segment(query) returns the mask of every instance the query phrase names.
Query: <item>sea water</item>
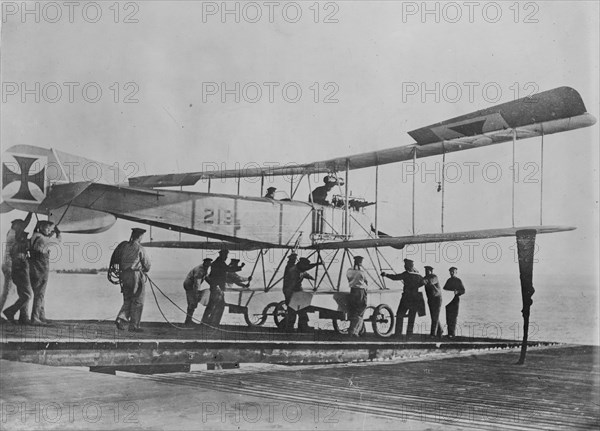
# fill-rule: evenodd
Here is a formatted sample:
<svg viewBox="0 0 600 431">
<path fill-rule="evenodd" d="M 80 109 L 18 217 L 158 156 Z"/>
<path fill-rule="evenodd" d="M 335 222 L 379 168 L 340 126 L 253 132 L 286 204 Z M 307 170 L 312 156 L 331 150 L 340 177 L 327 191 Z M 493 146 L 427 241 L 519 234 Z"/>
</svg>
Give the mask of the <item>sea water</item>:
<svg viewBox="0 0 600 431">
<path fill-rule="evenodd" d="M 555 275 L 535 274 L 533 302 L 530 321 L 530 340 L 554 341 L 581 344 L 599 344 L 598 334 L 599 310 L 599 289 L 593 278 L 578 274 L 561 274 Z M 466 289 L 466 294 L 461 297 L 457 334 L 461 336 L 518 339 L 522 338 L 521 292 L 518 274 L 502 275 L 486 275 L 460 274 Z M 114 320 L 122 302 L 120 287 L 109 283 L 105 272 L 96 275 L 80 274 L 59 274 L 51 272 L 46 295 L 46 314 L 48 319 L 63 320 Z M 155 289 L 156 299 L 153 294 L 153 290 L 147 282 L 145 302 L 142 321 L 169 321 L 180 324 L 185 320 L 185 314 Z M 187 309 L 185 293 L 182 286 L 185 273 L 162 271 L 154 271 L 149 274 L 158 287 L 181 309 Z M 281 301 L 283 297 L 280 285 L 267 293 L 260 291 L 240 294 L 231 291 L 226 294 L 226 302 L 247 305 L 251 313 L 259 313 L 268 303 Z M 401 282 L 388 282 L 390 290 L 369 293 L 369 305 L 388 304 L 395 312 L 401 295 Z M 429 315 L 416 319 L 415 333 L 429 334 Z M 245 324 L 243 316 L 226 312 L 222 324 Z M 310 314 L 311 325 L 323 328 L 331 328 L 331 322 L 318 319 L 317 314 Z M 444 292 L 443 305 L 447 304 L 452 298 L 452 292 Z M 264 282 L 255 279 L 252 283 L 253 288 L 264 286 Z M 199 306 L 194 316 L 200 320 L 204 307 Z M 441 323 L 445 324 L 445 310 L 442 306 Z M 15 300 L 16 296 L 14 292 L 9 297 L 7 304 Z M 273 326 L 272 317 L 264 324 Z M 440 277 L 440 283 L 445 282 L 445 277 Z"/>
</svg>

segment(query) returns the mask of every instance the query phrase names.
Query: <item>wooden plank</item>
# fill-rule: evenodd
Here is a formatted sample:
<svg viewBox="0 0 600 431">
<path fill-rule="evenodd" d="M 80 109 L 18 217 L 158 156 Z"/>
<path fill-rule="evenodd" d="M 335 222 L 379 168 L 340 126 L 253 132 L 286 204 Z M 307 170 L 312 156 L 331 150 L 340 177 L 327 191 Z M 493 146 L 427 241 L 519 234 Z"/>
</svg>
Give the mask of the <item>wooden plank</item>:
<svg viewBox="0 0 600 431">
<path fill-rule="evenodd" d="M 599 348 L 587 346 L 573 346 L 530 351 L 527 366 L 517 366 L 518 353 L 473 355 L 396 364 L 373 364 L 369 366 L 351 366 L 303 370 L 297 367 L 289 371 L 274 371 L 240 374 L 220 374 L 194 373 L 183 375 L 148 377 L 153 380 L 172 384 L 216 389 L 249 395 L 259 395 L 290 402 L 318 398 L 323 404 L 340 405 L 345 409 L 404 420 L 408 419 L 471 429 L 598 429 L 600 418 L 598 403 L 600 396 L 600 370 L 598 364 Z"/>
<path fill-rule="evenodd" d="M 515 366 L 519 351 L 472 354 L 461 353 L 436 359 L 413 359 L 406 361 L 334 366 L 297 366 L 265 369 L 209 371 L 122 377 L 5 361 L 0 361 L 3 411 L 2 422 L 7 429 L 39 427 L 54 419 L 56 405 L 63 406 L 62 418 L 51 425 L 58 429 L 104 429 L 111 425 L 121 428 L 237 429 L 241 428 L 280 429 L 363 429 L 367 420 L 371 429 L 424 429 L 441 430 L 474 429 L 480 430 L 597 429 L 600 424 L 598 405 L 600 390 L 599 348 L 587 346 L 562 346 L 530 349 L 526 366 Z M 226 406 L 227 412 L 238 411 L 248 404 L 259 405 L 266 411 L 267 406 L 292 406 L 308 413 L 320 408 L 322 412 L 333 413 L 334 423 L 313 420 L 313 415 L 305 414 L 301 422 L 284 421 L 279 414 L 275 421 L 246 422 L 238 417 L 215 415 L 208 417 L 202 414 L 205 407 Z M 97 422 L 82 419 L 82 410 L 100 405 L 104 414 L 110 407 L 122 409 L 118 417 L 106 414 Z M 122 420 L 132 404 L 137 409 L 136 422 L 130 423 Z M 72 405 L 75 417 L 68 414 L 65 405 Z M 24 405 L 29 411 L 23 416 L 20 410 Z"/>
<path fill-rule="evenodd" d="M 203 326 L 190 330 L 178 330 L 166 324 L 150 323 L 145 325 L 147 332 L 133 333 L 118 331 L 112 323 L 104 322 L 56 322 L 53 327 L 41 327 L 2 325 L 1 359 L 57 366 L 126 366 L 212 363 L 216 362 L 305 364 L 368 361 L 454 352 L 477 349 L 505 349 L 518 347 L 521 341 L 474 338 L 457 338 L 450 340 L 432 340 L 426 337 L 413 339 L 393 338 L 382 339 L 372 335 L 357 340 L 328 331 L 317 331 L 307 334 L 288 334 L 273 328 L 223 327 L 218 330 L 206 330 Z"/>
</svg>

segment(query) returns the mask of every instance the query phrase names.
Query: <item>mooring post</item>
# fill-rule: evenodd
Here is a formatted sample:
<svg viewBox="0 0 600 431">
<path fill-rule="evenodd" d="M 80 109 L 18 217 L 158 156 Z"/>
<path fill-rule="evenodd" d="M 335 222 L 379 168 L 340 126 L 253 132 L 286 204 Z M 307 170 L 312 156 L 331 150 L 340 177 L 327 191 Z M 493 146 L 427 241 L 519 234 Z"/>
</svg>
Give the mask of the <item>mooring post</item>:
<svg viewBox="0 0 600 431">
<path fill-rule="evenodd" d="M 530 309 L 533 302 L 532 297 L 535 291 L 533 287 L 533 270 L 536 230 L 521 230 L 516 232 L 519 268 L 523 308 L 522 312 L 524 324 L 523 325 L 523 336 L 520 357 L 517 363 L 519 365 L 524 364 L 527 350 Z"/>
</svg>

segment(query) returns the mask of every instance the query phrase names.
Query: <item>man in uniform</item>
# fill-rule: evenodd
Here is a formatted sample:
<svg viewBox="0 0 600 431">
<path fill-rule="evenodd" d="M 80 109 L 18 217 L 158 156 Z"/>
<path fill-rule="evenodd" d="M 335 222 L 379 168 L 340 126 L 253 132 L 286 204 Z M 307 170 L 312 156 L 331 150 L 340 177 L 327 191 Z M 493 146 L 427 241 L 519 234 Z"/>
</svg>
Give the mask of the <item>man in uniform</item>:
<svg viewBox="0 0 600 431">
<path fill-rule="evenodd" d="M 242 270 L 246 263 L 238 263 L 241 261 L 238 259 L 231 259 L 229 265 L 231 272 L 227 272 L 226 280 L 227 288 L 228 288 L 235 284 L 236 285 L 245 288 L 249 288 L 252 276 L 245 277 L 238 274 L 238 272 Z"/>
<path fill-rule="evenodd" d="M 302 290 L 302 282 L 304 279 L 315 280 L 307 271 L 318 264 L 313 264 L 306 258 L 300 258 L 297 264 L 290 266 L 289 262 L 286 267 L 283 284 L 283 291 L 286 305 L 288 305 L 287 311 L 287 315 L 284 321 L 286 330 L 293 330 L 296 320 L 296 316 L 298 316 L 298 328 L 299 332 L 304 332 L 308 331 L 308 316 L 306 312 L 302 310 L 296 311 L 289 307 L 293 294 Z M 287 259 L 291 261 L 296 259 L 291 256 Z"/>
<path fill-rule="evenodd" d="M 184 325 L 193 325 L 193 315 L 199 303 L 206 306 L 210 294 L 208 289 L 201 290 L 201 283 L 206 280 L 208 276 L 208 272 L 212 262 L 211 258 L 204 259 L 202 264 L 195 267 L 188 273 L 184 281 L 183 286 L 186 292 L 187 306 L 187 313 Z"/>
<path fill-rule="evenodd" d="M 2 291 L 0 294 L 0 310 L 3 310 L 8 296 L 13 287 L 12 276 L 12 268 L 11 251 L 20 233 L 26 229 L 32 217 L 32 213 L 29 212 L 25 220 L 20 219 L 16 219 L 11 222 L 11 227 L 8 231 L 6 236 L 5 249 L 2 264 L 2 272 L 4 279 L 2 283 Z M 23 305 L 26 309 L 25 314 L 27 314 L 28 303 Z"/>
<path fill-rule="evenodd" d="M 117 327 L 122 330 L 125 329 L 125 324 L 129 321 L 129 331 L 134 332 L 144 332 L 140 327 L 140 323 L 144 305 L 145 289 L 145 275 L 150 269 L 150 262 L 147 254 L 145 250 L 141 245 L 141 241 L 146 230 L 139 228 L 133 228 L 129 241 L 123 244 L 120 257 L 120 273 L 119 277 L 123 296 L 123 304 L 118 314 L 116 321 Z"/>
<path fill-rule="evenodd" d="M 5 309 L 3 313 L 11 323 L 15 323 L 14 316 L 20 310 L 19 324 L 26 324 L 30 323 L 28 315 L 28 304 L 33 294 L 31 287 L 28 256 L 27 257 L 29 246 L 28 233 L 24 231 L 18 232 L 12 246 L 10 255 L 11 263 L 11 274 L 12 280 L 17 288 L 18 299 L 13 305 Z"/>
<path fill-rule="evenodd" d="M 33 293 L 33 302 L 31 318 L 31 323 L 35 325 L 47 325 L 48 323 L 45 314 L 45 309 L 44 305 L 45 297 L 45 293 L 49 277 L 50 267 L 50 259 L 49 259 L 51 239 L 52 235 L 55 234 L 59 242 L 61 238 L 60 232 L 51 221 L 40 221 L 30 241 L 30 248 L 29 269 L 31 286 Z"/>
<path fill-rule="evenodd" d="M 294 310 L 289 310 L 289 302 L 293 293 L 293 289 L 294 277 L 290 272 L 295 266 L 297 262 L 298 253 L 293 252 L 288 256 L 288 260 L 285 269 L 284 267 L 283 285 L 282 289 L 283 291 L 285 303 L 288 307 L 289 312 L 285 322 L 286 329 L 290 329 L 294 327 L 296 316 Z M 293 320 L 290 326 L 290 321 L 293 316 Z"/>
<path fill-rule="evenodd" d="M 323 186 L 320 186 L 314 189 L 311 195 L 312 204 L 313 203 L 324 205 L 332 205 L 328 200 L 328 194 L 333 187 L 335 186 L 336 182 L 334 178 L 329 176 L 325 176 L 323 180 L 324 184 Z"/>
<path fill-rule="evenodd" d="M 465 289 L 461 280 L 456 276 L 457 270 L 456 266 L 449 268 L 450 277 L 446 282 L 443 289 L 449 291 L 453 291 L 454 295 L 453 299 L 446 305 L 446 317 L 448 329 L 448 338 L 455 338 L 455 333 L 457 320 L 459 309 L 460 296 L 465 293 Z"/>
<path fill-rule="evenodd" d="M 403 321 L 404 315 L 408 312 L 407 338 L 413 335 L 415 318 L 417 313 L 421 316 L 425 316 L 425 303 L 421 292 L 419 292 L 419 288 L 424 285 L 424 279 L 414 268 L 414 262 L 409 259 L 404 259 L 404 263 L 405 271 L 400 274 L 387 274 L 383 271 L 381 275 L 392 280 L 399 280 L 403 282 L 403 292 L 396 315 L 397 321 L 395 331 L 395 336 L 400 337 L 402 336 Z"/>
<path fill-rule="evenodd" d="M 274 187 L 269 187 L 265 196 L 264 197 L 264 198 L 275 199 L 275 195 L 274 195 L 276 190 L 278 190 Z"/>
<path fill-rule="evenodd" d="M 346 274 L 350 288 L 349 307 L 349 313 L 350 326 L 347 334 L 353 337 L 359 337 L 363 328 L 363 319 L 364 313 L 367 307 L 367 293 L 366 289 L 368 284 L 367 275 L 362 266 L 363 256 L 354 256 L 354 266 L 348 269 Z"/>
<path fill-rule="evenodd" d="M 439 317 L 442 301 L 442 293 L 437 276 L 433 272 L 433 267 L 429 266 L 425 266 L 425 275 L 424 279 L 426 296 L 431 317 L 431 325 L 430 336 L 433 337 L 438 336 L 440 339 L 442 335 L 442 327 L 439 321 Z"/>
<path fill-rule="evenodd" d="M 229 250 L 224 248 L 220 250 L 219 255 L 212 264 L 210 277 L 208 279 L 210 287 L 210 298 L 203 315 L 202 322 L 208 325 L 213 326 L 219 325 L 223 314 L 225 305 L 224 294 L 226 288 L 227 276 L 227 272 L 235 272 L 226 262 L 229 254 Z"/>
<path fill-rule="evenodd" d="M 297 262 L 297 257 L 298 257 L 297 253 L 293 252 L 288 256 L 287 260 L 288 259 L 286 266 L 284 270 L 284 285 L 285 283 L 285 276 L 290 268 L 292 268 Z"/>
</svg>

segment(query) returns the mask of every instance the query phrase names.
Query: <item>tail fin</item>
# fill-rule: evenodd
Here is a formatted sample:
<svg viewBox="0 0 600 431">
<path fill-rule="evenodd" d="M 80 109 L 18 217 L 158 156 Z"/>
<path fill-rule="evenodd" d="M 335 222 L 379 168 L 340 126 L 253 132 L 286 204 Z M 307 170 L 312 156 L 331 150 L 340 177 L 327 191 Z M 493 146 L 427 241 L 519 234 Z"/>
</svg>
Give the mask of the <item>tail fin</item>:
<svg viewBox="0 0 600 431">
<path fill-rule="evenodd" d="M 67 205 L 86 189 L 91 183 L 100 183 L 114 185 L 124 183 L 127 178 L 124 172 L 116 165 L 108 165 L 85 158 L 56 150 L 27 145 L 17 145 L 7 149 L 2 158 L 2 213 L 13 209 L 44 214 L 54 221 L 56 214 L 60 214 L 62 231 L 81 232 L 96 232 L 108 229 L 117 220 L 111 215 L 83 209 L 67 208 Z"/>
</svg>

